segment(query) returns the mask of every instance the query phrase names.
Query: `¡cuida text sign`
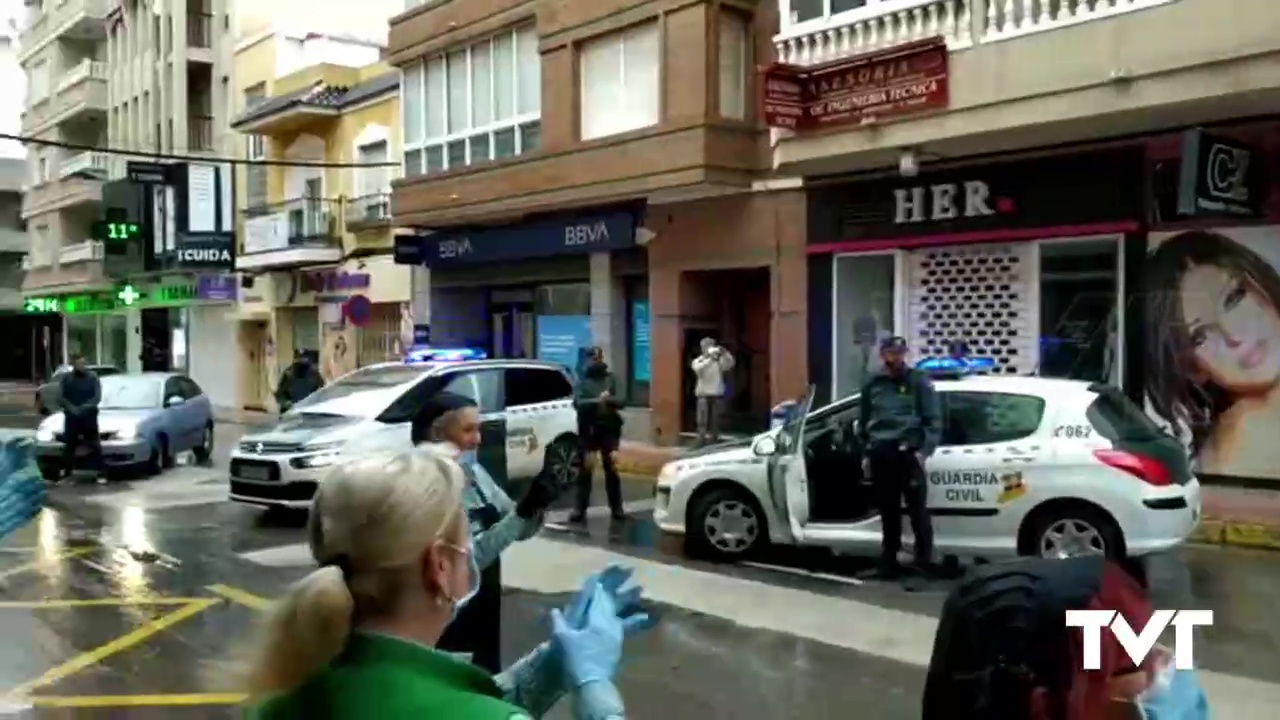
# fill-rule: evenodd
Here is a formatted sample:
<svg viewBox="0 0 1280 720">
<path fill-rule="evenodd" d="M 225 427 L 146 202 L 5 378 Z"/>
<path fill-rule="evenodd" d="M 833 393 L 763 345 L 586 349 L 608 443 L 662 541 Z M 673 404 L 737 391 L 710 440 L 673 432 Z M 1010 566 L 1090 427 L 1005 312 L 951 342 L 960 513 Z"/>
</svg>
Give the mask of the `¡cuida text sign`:
<svg viewBox="0 0 1280 720">
<path fill-rule="evenodd" d="M 940 37 L 899 46 L 892 49 L 808 67 L 776 65 L 764 69 L 761 87 L 763 115 L 767 124 L 773 127 L 801 130 L 944 108 L 949 104 L 948 57 L 945 43 Z"/>
</svg>

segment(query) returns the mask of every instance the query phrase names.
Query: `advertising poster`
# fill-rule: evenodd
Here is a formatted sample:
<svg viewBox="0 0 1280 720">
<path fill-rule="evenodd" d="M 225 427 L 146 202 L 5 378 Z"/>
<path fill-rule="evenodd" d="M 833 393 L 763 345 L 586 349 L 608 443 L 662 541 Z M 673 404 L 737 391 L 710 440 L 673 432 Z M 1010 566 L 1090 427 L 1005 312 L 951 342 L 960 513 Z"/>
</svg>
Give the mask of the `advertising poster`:
<svg viewBox="0 0 1280 720">
<path fill-rule="evenodd" d="M 536 317 L 536 357 L 541 360 L 558 363 L 576 372 L 581 349 L 591 345 L 590 315 L 541 315 Z"/>
<path fill-rule="evenodd" d="M 320 361 L 321 372 L 327 383 L 331 382 L 356 369 L 357 354 L 355 350 L 357 329 L 342 321 L 333 323 L 325 323 L 322 332 L 322 345 Z"/>
<path fill-rule="evenodd" d="M 1280 457 L 1275 449 L 1277 427 L 1280 421 L 1280 227 L 1253 227 L 1152 234 L 1146 265 L 1146 335 L 1140 352 L 1145 353 L 1147 410 L 1162 425 L 1185 441 L 1198 473 L 1280 481 Z"/>
<path fill-rule="evenodd" d="M 632 307 L 632 377 L 637 382 L 650 382 L 651 364 L 650 333 L 650 304 L 646 301 L 634 301 Z"/>
</svg>

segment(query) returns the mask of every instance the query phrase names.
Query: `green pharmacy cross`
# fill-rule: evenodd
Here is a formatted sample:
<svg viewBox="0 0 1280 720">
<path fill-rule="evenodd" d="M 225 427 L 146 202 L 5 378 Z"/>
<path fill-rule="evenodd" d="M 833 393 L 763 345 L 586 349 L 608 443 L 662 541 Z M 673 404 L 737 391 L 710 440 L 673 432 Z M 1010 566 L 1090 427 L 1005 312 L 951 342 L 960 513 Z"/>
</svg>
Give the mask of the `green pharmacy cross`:
<svg viewBox="0 0 1280 720">
<path fill-rule="evenodd" d="M 116 298 L 125 306 L 131 306 L 136 302 L 142 299 L 143 295 L 136 290 L 133 286 L 127 285 L 116 294 Z"/>
</svg>

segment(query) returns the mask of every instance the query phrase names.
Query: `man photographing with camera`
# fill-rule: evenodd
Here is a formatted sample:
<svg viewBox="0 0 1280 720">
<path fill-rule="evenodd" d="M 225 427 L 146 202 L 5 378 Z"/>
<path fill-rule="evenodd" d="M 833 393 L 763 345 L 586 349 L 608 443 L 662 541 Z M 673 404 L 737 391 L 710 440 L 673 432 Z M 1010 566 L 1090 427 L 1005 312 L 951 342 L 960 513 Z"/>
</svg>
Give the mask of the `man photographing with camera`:
<svg viewBox="0 0 1280 720">
<path fill-rule="evenodd" d="M 897 556 L 901 548 L 902 506 L 904 502 L 913 527 L 915 564 L 925 577 L 933 575 L 932 555 L 933 536 L 927 501 L 927 482 L 924 465 L 939 443 L 941 432 L 940 404 L 937 394 L 927 374 L 906 365 L 907 343 L 902 337 L 891 337 L 881 341 L 880 350 L 883 367 L 868 379 L 861 389 L 859 435 L 864 454 L 862 473 L 871 478 L 882 523 L 882 548 L 878 575 L 887 579 L 895 579 L 903 575 Z"/>
</svg>

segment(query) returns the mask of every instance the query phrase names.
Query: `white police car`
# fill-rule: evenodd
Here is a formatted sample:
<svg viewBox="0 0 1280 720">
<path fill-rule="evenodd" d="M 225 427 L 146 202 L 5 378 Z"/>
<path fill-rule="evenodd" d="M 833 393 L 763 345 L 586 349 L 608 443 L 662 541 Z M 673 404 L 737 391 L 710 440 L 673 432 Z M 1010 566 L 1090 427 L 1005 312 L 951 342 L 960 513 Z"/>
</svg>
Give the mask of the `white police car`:
<svg viewBox="0 0 1280 720">
<path fill-rule="evenodd" d="M 1186 450 L 1116 388 L 1080 381 L 1025 377 L 969 376 L 935 380 L 944 415 L 941 446 L 925 465 L 937 557 L 996 559 L 1013 555 L 1068 556 L 1101 552 L 1114 558 L 1143 555 L 1176 546 L 1191 534 L 1201 517 L 1200 485 L 1190 470 Z M 811 412 L 812 389 L 791 422 L 744 442 L 711 447 L 665 465 L 658 480 L 655 520 L 661 531 L 684 535 L 687 552 L 716 559 L 736 559 L 765 543 L 826 547 L 850 555 L 874 555 L 880 550 L 881 526 L 869 483 L 861 471 L 862 450 L 856 436 L 859 408 L 856 395 Z M 910 542 L 910 523 L 903 522 L 904 542 Z"/>
<path fill-rule="evenodd" d="M 487 360 L 481 351 L 466 349 L 413 349 L 403 361 L 363 367 L 342 377 L 293 406 L 273 427 L 245 435 L 230 454 L 231 500 L 256 506 L 309 507 L 323 471 L 340 459 L 373 449 L 410 449 L 411 420 L 432 394 L 448 391 L 469 397 L 477 401 L 483 420 L 479 460 L 499 483 L 533 478 L 548 461 L 564 484 L 570 481 L 578 462 L 572 378 L 562 366 L 535 360 Z"/>
</svg>

